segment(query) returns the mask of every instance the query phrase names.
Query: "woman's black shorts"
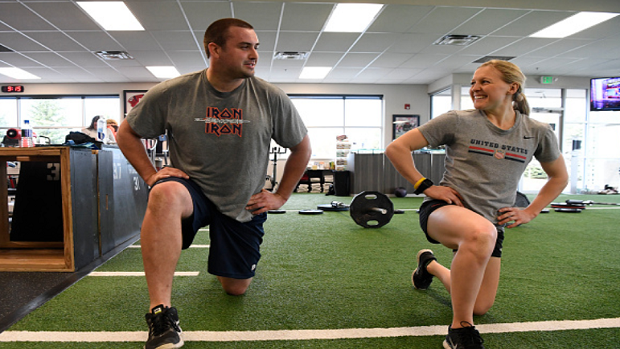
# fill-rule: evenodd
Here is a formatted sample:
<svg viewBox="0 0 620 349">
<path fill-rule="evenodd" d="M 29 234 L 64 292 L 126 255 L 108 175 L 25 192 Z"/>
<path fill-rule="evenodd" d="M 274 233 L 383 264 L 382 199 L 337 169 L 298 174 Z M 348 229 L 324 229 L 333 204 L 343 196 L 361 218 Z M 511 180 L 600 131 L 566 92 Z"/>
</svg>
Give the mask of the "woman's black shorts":
<svg viewBox="0 0 620 349">
<path fill-rule="evenodd" d="M 446 202 L 442 200 L 430 200 L 424 202 L 421 206 L 419 210 L 419 216 L 420 224 L 421 228 L 424 232 L 428 241 L 434 244 L 439 244 L 439 242 L 431 238 L 428 234 L 427 228 L 428 220 L 429 216 L 436 210 L 444 206 L 449 205 L 453 205 Z M 495 225 L 497 232 L 497 238 L 494 250 L 491 256 L 501 258 L 504 236 L 504 231 L 503 227 Z"/>
</svg>

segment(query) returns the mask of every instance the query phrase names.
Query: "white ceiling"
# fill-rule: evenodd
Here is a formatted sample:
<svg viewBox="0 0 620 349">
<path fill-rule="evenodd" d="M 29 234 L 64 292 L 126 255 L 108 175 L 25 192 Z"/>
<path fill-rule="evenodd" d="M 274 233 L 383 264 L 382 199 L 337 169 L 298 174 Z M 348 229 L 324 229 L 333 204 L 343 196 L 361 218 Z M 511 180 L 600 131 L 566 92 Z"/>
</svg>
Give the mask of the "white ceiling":
<svg viewBox="0 0 620 349">
<path fill-rule="evenodd" d="M 274 1 L 124 0 L 146 30 L 138 32 L 107 32 L 84 13 L 74 0 L 0 0 L 0 44 L 15 52 L 0 52 L 0 67 L 18 67 L 38 76 L 40 80 L 15 80 L 0 74 L 0 83 L 118 83 L 159 81 L 144 67 L 154 65 L 174 65 L 182 74 L 206 68 L 207 62 L 202 43 L 204 31 L 213 20 L 225 17 L 234 17 L 246 20 L 254 26 L 260 41 L 257 76 L 275 83 L 304 83 L 427 84 L 454 73 L 471 73 L 479 64 L 472 62 L 484 56 L 516 56 L 513 60 L 528 75 L 595 77 L 620 75 L 620 16 L 587 30 L 564 39 L 528 38 L 531 34 L 580 10 L 615 12 L 620 14 L 620 0 L 511 0 L 389 0 L 372 25 L 363 33 L 329 33 L 321 31 L 336 3 L 319 0 L 282 2 Z M 481 35 L 482 39 L 468 46 L 437 46 L 432 43 L 446 34 Z M 334 70 L 323 80 L 299 80 L 298 76 L 303 66 L 332 66 Z M 100 50 L 128 52 L 135 59 L 123 61 L 106 61 L 93 54 Z M 306 60 L 273 60 L 276 51 L 297 51 L 310 52 Z"/>
</svg>

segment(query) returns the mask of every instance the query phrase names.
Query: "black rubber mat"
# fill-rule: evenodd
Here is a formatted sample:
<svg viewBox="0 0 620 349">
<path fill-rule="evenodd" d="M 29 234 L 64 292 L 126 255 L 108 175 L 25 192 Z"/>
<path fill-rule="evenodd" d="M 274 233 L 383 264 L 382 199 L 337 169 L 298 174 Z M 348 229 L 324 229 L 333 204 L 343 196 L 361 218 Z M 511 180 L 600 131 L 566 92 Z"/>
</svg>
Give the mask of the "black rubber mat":
<svg viewBox="0 0 620 349">
<path fill-rule="evenodd" d="M 0 333 L 6 330 L 29 313 L 45 303 L 78 281 L 104 263 L 122 251 L 128 246 L 134 243 L 137 239 L 137 237 L 117 247 L 100 258 L 76 272 L 72 273 L 38 272 L 0 272 Z"/>
</svg>

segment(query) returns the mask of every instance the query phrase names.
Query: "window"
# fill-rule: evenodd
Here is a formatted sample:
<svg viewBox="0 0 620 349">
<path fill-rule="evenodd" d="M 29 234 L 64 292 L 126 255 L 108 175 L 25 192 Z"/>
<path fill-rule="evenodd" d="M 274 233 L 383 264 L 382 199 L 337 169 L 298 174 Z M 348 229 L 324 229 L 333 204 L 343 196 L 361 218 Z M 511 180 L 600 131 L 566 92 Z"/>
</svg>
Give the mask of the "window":
<svg viewBox="0 0 620 349">
<path fill-rule="evenodd" d="M 438 92 L 431 95 L 431 119 L 443 114 L 453 109 L 452 104 L 451 89 L 447 89 Z"/>
<path fill-rule="evenodd" d="M 308 129 L 308 133 L 311 140 L 313 151 L 312 158 L 329 159 L 335 158 L 336 148 L 336 136 L 347 135 L 352 145 L 352 150 L 373 149 L 382 149 L 383 121 L 383 109 L 382 96 L 337 96 L 291 95 L 290 97 L 296 107 Z"/>
<path fill-rule="evenodd" d="M 119 125 L 121 121 L 119 117 L 121 108 L 120 99 L 118 96 L 89 96 L 84 98 L 84 116 L 83 125 L 87 126 L 91 123 L 93 116 L 100 115 L 107 119 L 114 119 Z"/>
<path fill-rule="evenodd" d="M 79 131 L 84 127 L 89 126 L 93 116 L 99 115 L 119 121 L 120 109 L 120 98 L 116 96 L 47 96 L 43 97 L 14 97 L 0 98 L 0 129 L 4 133 L 7 128 L 19 128 L 24 120 L 30 120 L 38 143 L 46 143 L 57 144 L 64 143 L 66 135 L 71 131 Z"/>
<path fill-rule="evenodd" d="M 0 98 L 0 125 L 7 128 L 16 127 L 18 126 L 17 115 L 17 98 Z"/>
<path fill-rule="evenodd" d="M 556 136 L 559 139 L 561 116 L 560 109 L 562 105 L 562 93 L 560 89 L 533 89 L 525 88 L 524 92 L 530 107 L 530 118 L 549 124 L 555 132 Z M 527 167 L 523 175 L 520 185 L 520 191 L 527 193 L 533 193 L 538 192 L 547 181 L 548 177 L 537 160 L 534 157 Z"/>
<path fill-rule="evenodd" d="M 564 121 L 562 145 L 563 155 L 568 168 L 568 172 L 570 177 L 570 192 L 577 192 L 577 188 L 584 188 L 584 167 L 583 154 L 582 150 L 573 150 L 573 144 L 579 145 L 582 149 L 585 145 L 586 125 L 586 114 L 588 106 L 587 103 L 586 90 L 582 89 L 567 89 L 566 93 L 564 113 Z"/>
<path fill-rule="evenodd" d="M 470 86 L 463 86 L 461 89 L 461 109 L 463 110 L 474 109 L 474 107 L 473 102 L 470 95 Z"/>
<path fill-rule="evenodd" d="M 585 161 L 584 168 L 584 172 L 583 190 L 596 193 L 604 189 L 605 184 L 616 188 L 620 187 L 620 136 L 620 113 L 612 111 L 593 111 L 588 114 L 585 127 L 586 137 L 586 141 L 581 150 L 581 155 Z"/>
</svg>

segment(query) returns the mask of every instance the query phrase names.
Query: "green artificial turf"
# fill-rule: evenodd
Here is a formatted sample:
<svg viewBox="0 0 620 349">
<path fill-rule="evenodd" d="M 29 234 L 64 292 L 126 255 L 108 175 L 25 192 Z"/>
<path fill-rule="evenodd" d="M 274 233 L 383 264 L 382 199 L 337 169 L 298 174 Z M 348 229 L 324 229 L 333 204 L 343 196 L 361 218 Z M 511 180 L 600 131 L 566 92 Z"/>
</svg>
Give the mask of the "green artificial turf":
<svg viewBox="0 0 620 349">
<path fill-rule="evenodd" d="M 184 331 L 230 331 L 320 329 L 378 328 L 448 325 L 452 317 L 449 295 L 437 280 L 427 291 L 413 290 L 410 279 L 417 250 L 432 247 L 441 263 L 448 265 L 453 253 L 445 247 L 429 244 L 420 229 L 415 210 L 394 216 L 389 224 L 379 229 L 365 229 L 355 224 L 347 212 L 326 212 L 322 215 L 308 216 L 291 211 L 284 214 L 270 215 L 265 227 L 266 232 L 257 274 L 246 295 L 237 297 L 225 295 L 215 277 L 206 272 L 207 250 L 194 248 L 183 251 L 177 271 L 200 271 L 199 277 L 175 277 L 172 302 L 179 312 Z M 620 273 L 619 235 L 620 210 L 608 209 L 601 210 L 588 209 L 578 214 L 550 212 L 525 225 L 506 231 L 501 279 L 495 306 L 485 315 L 474 319 L 480 324 L 557 320 L 579 320 L 620 317 L 620 289 L 616 286 Z M 149 303 L 144 277 L 100 277 L 88 276 L 14 325 L 9 331 L 146 331 L 144 318 Z M 611 348 L 617 345 L 620 328 L 562 331 L 484 334 L 486 348 Z M 185 348 L 440 348 L 442 336 L 361 339 L 203 343 L 187 342 Z M 0 348 L 139 348 L 140 343 L 1 343 Z M 127 249 L 96 271 L 142 271 L 142 264 L 139 249 Z M 350 203 L 351 198 L 299 193 L 294 195 L 283 208 L 289 210 L 312 209 L 335 200 Z M 422 198 L 391 198 L 396 209 L 416 209 Z M 619 196 L 561 196 L 557 201 L 573 198 L 620 202 Z M 194 244 L 208 244 L 208 232 L 200 232 Z"/>
</svg>

